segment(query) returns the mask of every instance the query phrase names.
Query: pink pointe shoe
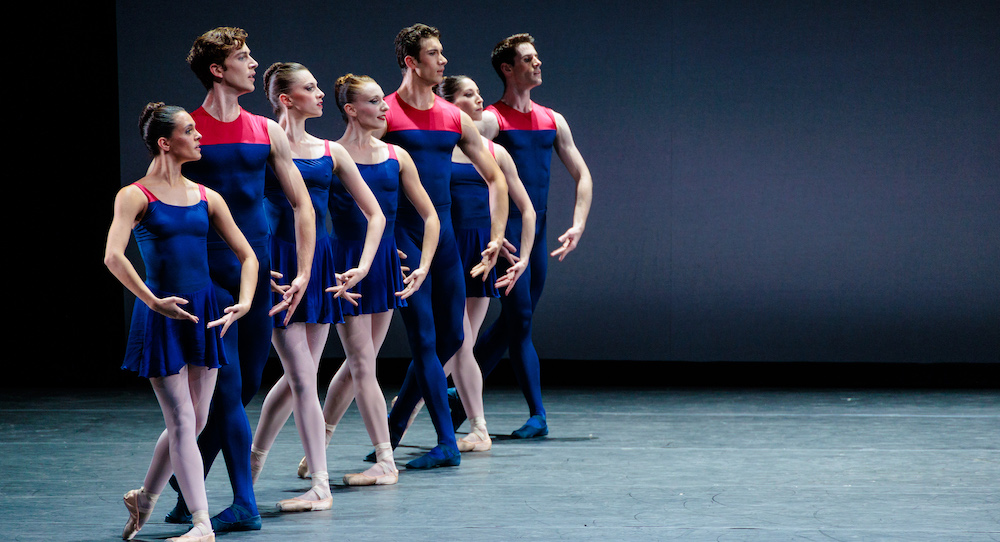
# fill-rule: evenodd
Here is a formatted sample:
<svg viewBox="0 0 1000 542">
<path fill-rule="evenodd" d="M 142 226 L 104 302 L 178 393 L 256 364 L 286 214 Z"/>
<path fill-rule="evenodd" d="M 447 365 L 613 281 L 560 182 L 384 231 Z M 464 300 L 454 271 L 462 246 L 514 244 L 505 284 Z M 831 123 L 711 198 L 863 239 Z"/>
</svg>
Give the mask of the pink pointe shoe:
<svg viewBox="0 0 1000 542">
<path fill-rule="evenodd" d="M 278 510 L 282 512 L 297 512 L 320 511 L 332 509 L 332 496 L 315 501 L 298 498 L 299 497 L 282 500 L 277 503 Z"/>
<path fill-rule="evenodd" d="M 486 435 L 485 439 L 474 433 L 470 433 L 461 439 L 457 440 L 457 447 L 460 452 L 481 452 L 490 450 L 492 446 L 492 441 L 488 434 Z"/>
<path fill-rule="evenodd" d="M 124 494 L 123 499 L 130 516 L 123 531 L 122 540 L 132 540 L 147 520 L 152 512 L 152 508 L 145 510 L 139 508 L 138 503 L 138 497 L 142 489 L 133 489 Z"/>
<path fill-rule="evenodd" d="M 178 537 L 167 538 L 167 542 L 215 542 L 215 536 L 214 532 L 209 532 L 211 533 L 201 535 L 197 534 L 188 533 Z"/>
<path fill-rule="evenodd" d="M 351 486 L 391 485 L 398 483 L 398 472 L 389 468 L 381 462 L 375 466 L 381 466 L 384 473 L 373 476 L 369 475 L 364 472 L 360 473 L 346 474 L 343 479 L 345 484 Z"/>
<path fill-rule="evenodd" d="M 188 532 L 178 537 L 172 537 L 167 539 L 167 542 L 215 542 L 215 534 L 212 530 L 210 522 L 199 522 Z M 207 513 L 205 517 L 207 519 Z"/>
</svg>

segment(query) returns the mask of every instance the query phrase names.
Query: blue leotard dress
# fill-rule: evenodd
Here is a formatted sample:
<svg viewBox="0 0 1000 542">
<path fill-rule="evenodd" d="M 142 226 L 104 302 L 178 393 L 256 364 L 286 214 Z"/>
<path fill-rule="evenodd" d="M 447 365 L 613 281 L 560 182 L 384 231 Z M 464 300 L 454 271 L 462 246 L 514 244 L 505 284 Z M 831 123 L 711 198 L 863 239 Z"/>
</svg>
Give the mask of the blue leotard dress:
<svg viewBox="0 0 1000 542">
<path fill-rule="evenodd" d="M 343 322 L 340 299 L 324 289 L 336 285 L 335 273 L 338 268 L 335 263 L 333 242 L 326 229 L 326 210 L 333 178 L 333 162 L 329 147 L 329 141 L 324 141 L 325 153 L 320 158 L 312 159 L 295 158 L 294 162 L 301 174 L 310 196 L 316 218 L 316 239 L 310 279 L 299 305 L 293 314 L 290 323 L 334 324 Z M 297 263 L 294 222 L 294 212 L 282 189 L 272 169 L 268 167 L 265 179 L 264 204 L 270 232 L 271 268 L 284 276 L 279 282 L 289 280 L 297 275 Z M 273 315 L 274 327 L 283 328 L 287 310 Z M 281 294 L 272 292 L 272 304 L 281 302 Z"/>
<path fill-rule="evenodd" d="M 490 241 L 491 223 L 488 186 L 473 164 L 453 162 L 451 182 L 452 214 L 456 239 L 463 264 L 466 292 L 466 297 L 499 297 L 499 293 L 495 285 L 497 277 L 495 268 L 491 269 L 485 282 L 481 276 L 472 277 L 470 273 L 473 268 L 482 261 L 482 252 Z M 490 151 L 495 157 L 493 142 L 489 141 L 488 146 Z"/>
<path fill-rule="evenodd" d="M 204 187 L 199 186 L 201 197 L 197 204 L 189 206 L 175 206 L 160 202 L 143 184 L 133 183 L 148 197 L 147 209 L 133 230 L 146 271 L 145 283 L 157 297 L 177 296 L 189 301 L 182 308 L 198 317 L 198 322 L 172 319 L 154 311 L 138 299 L 134 305 L 125 357 L 121 368 L 137 372 L 142 377 L 162 377 L 177 374 L 185 364 L 217 368 L 227 363 L 220 335 L 220 328 L 207 329 L 207 323 L 220 318 L 220 310 L 209 275 L 206 241 L 210 226 Z"/>
<path fill-rule="evenodd" d="M 404 290 L 403 277 L 394 234 L 398 202 L 399 182 L 399 166 L 394 145 L 388 145 L 389 155 L 387 160 L 374 164 L 357 164 L 360 173 L 378 201 L 386 220 L 386 225 L 377 251 L 366 276 L 350 291 L 361 294 L 357 306 L 340 299 L 343 314 L 351 316 L 380 313 L 406 306 L 406 301 L 399 298 L 395 293 Z M 357 266 L 364 248 L 368 222 L 358 205 L 338 176 L 334 175 L 330 188 L 329 206 L 334 240 L 334 262 L 338 269 L 347 270 Z"/>
</svg>

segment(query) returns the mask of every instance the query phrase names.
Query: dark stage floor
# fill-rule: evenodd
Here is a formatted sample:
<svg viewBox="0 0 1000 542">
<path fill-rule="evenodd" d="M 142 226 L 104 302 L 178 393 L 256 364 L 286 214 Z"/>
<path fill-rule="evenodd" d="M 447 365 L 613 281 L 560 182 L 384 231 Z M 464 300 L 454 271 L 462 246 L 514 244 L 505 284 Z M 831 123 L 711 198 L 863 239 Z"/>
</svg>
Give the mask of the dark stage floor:
<svg viewBox="0 0 1000 542">
<path fill-rule="evenodd" d="M 375 488 L 348 488 L 339 480 L 344 473 L 363 470 L 371 446 L 354 406 L 338 428 L 328 458 L 335 502 L 333 511 L 283 515 L 273 512 L 274 502 L 307 490 L 310 484 L 294 475 L 302 450 L 292 422 L 287 425 L 272 450 L 256 490 L 265 523 L 262 531 L 219 535 L 223 541 L 388 540 L 673 540 L 718 541 L 852 540 L 918 542 L 1000 540 L 1000 394 L 996 390 L 754 389 L 622 389 L 561 388 L 547 390 L 550 436 L 522 442 L 497 437 L 491 452 L 464 455 L 461 467 L 419 472 L 401 470 L 399 485 Z M 140 484 L 163 421 L 151 390 L 143 389 L 3 391 L 0 400 L 0 538 L 7 540 L 117 540 L 127 516 L 120 496 Z M 524 401 L 515 390 L 506 388 L 486 390 L 488 426 L 493 435 L 508 434 L 526 419 Z M 395 455 L 400 465 L 433 444 L 433 429 L 424 411 Z M 169 488 L 137 540 L 157 541 L 184 531 L 161 520 L 173 503 Z M 210 473 L 207 486 L 213 515 L 229 504 L 231 495 L 221 460 Z M 254 426 L 259 413 L 261 394 L 248 410 Z"/>
</svg>

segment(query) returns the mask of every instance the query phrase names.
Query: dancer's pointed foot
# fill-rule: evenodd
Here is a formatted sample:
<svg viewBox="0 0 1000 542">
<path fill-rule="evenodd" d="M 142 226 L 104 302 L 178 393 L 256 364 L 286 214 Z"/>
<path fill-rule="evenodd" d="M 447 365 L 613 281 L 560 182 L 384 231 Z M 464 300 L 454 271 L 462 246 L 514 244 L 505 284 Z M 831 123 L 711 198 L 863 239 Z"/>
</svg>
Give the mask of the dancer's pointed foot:
<svg viewBox="0 0 1000 542">
<path fill-rule="evenodd" d="M 132 540 L 148 519 L 155 503 L 155 497 L 150 499 L 144 495 L 145 491 L 144 488 L 130 490 L 124 494 L 123 499 L 125 505 L 129 513 L 129 519 L 128 519 L 122 535 L 123 540 Z M 139 502 L 141 498 L 143 502 Z"/>
<path fill-rule="evenodd" d="M 548 434 L 548 430 L 545 415 L 532 415 L 522 427 L 512 432 L 511 437 L 518 439 L 523 439 L 544 436 Z"/>
<path fill-rule="evenodd" d="M 250 467 L 252 483 L 255 484 L 262 470 L 268 454 L 268 450 L 262 450 L 251 445 Z"/>
<path fill-rule="evenodd" d="M 458 466 L 461 461 L 461 454 L 456 448 L 447 448 L 439 445 L 434 447 L 426 454 L 410 462 L 405 465 L 407 469 L 428 469 L 441 467 Z"/>
</svg>

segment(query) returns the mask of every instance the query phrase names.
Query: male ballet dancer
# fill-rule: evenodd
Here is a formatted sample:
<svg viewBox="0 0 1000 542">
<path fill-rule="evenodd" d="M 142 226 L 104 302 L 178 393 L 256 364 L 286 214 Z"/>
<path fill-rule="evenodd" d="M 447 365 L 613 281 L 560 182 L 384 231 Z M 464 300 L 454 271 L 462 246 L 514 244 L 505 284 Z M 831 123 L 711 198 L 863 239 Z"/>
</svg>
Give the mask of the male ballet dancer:
<svg viewBox="0 0 1000 542">
<path fill-rule="evenodd" d="M 585 227 L 592 200 L 592 179 L 588 168 L 574 141 L 568 124 L 562 115 L 531 100 L 530 91 L 542 83 L 541 64 L 531 35 L 522 33 L 509 36 L 497 44 L 491 54 L 492 65 L 504 84 L 504 92 L 500 100 L 486 108 L 479 126 L 482 134 L 505 147 L 513 159 L 536 212 L 536 235 L 528 267 L 509 294 L 501 296 L 501 311 L 496 321 L 481 334 L 474 351 L 485 379 L 508 349 L 512 368 L 528 404 L 530 417 L 523 426 L 512 433 L 513 438 L 529 438 L 547 435 L 548 430 L 541 392 L 539 360 L 531 338 L 532 317 L 543 288 L 547 271 L 546 214 L 550 175 L 551 154 L 554 149 L 577 185 L 572 226 L 558 238 L 561 246 L 550 254 L 561 261 L 576 248 Z M 521 217 L 515 206 L 511 210 L 506 237 L 518 250 L 521 237 Z M 465 418 L 460 402 L 455 401 L 453 419 L 457 428 Z"/>
<path fill-rule="evenodd" d="M 219 370 L 218 382 L 207 424 L 198 439 L 206 474 L 219 451 L 224 455 L 234 495 L 233 504 L 211 519 L 215 532 L 261 529 L 261 520 L 254 497 L 250 467 L 251 428 L 244 408 L 258 391 L 269 352 L 273 321 L 269 315 L 287 309 L 287 319 L 297 306 L 309 280 L 315 240 L 315 217 L 308 191 L 292 159 L 287 137 L 275 121 L 249 113 L 240 107 L 238 98 L 253 91 L 257 64 L 246 43 L 246 32 L 240 28 L 221 27 L 206 32 L 195 40 L 186 60 L 207 91 L 203 104 L 191 114 L 201 135 L 201 160 L 185 164 L 184 175 L 219 192 L 230 206 L 235 221 L 253 247 L 260 263 L 256 294 L 251 311 L 231 328 L 223 340 L 230 363 Z M 264 174 L 268 164 L 274 170 L 285 194 L 294 209 L 298 274 L 292 281 L 283 301 L 271 309 L 270 268 L 268 228 L 263 205 Z M 231 251 L 222 240 L 209 234 L 210 273 L 222 306 L 228 306 L 238 294 L 240 268 Z M 191 521 L 181 495 L 175 508 L 166 517 L 167 522 L 184 523 Z"/>
<path fill-rule="evenodd" d="M 446 63 L 438 29 L 419 23 L 400 30 L 395 41 L 397 61 L 403 73 L 403 80 L 397 91 L 386 97 L 389 108 L 384 141 L 399 145 L 408 151 L 416 164 L 421 182 L 436 206 L 441 225 L 439 242 L 430 272 L 419 291 L 407 300 L 408 306 L 400 309 L 413 357 L 399 395 L 389 415 L 391 445 L 397 445 L 419 400 L 423 397 L 438 436 L 438 445 L 425 455 L 406 464 L 406 468 L 417 469 L 460 465 L 460 458 L 447 399 L 447 381 L 442 365 L 457 352 L 463 340 L 463 323 L 465 303 L 465 280 L 452 225 L 450 185 L 452 152 L 457 144 L 479 169 L 496 196 L 493 210 L 490 246 L 484 254 L 485 274 L 495 265 L 507 220 L 508 198 L 505 178 L 469 116 L 433 92 L 433 88 L 442 81 Z M 419 260 L 423 221 L 407 200 L 400 198 L 396 225 L 397 247 L 411 259 Z"/>
</svg>

